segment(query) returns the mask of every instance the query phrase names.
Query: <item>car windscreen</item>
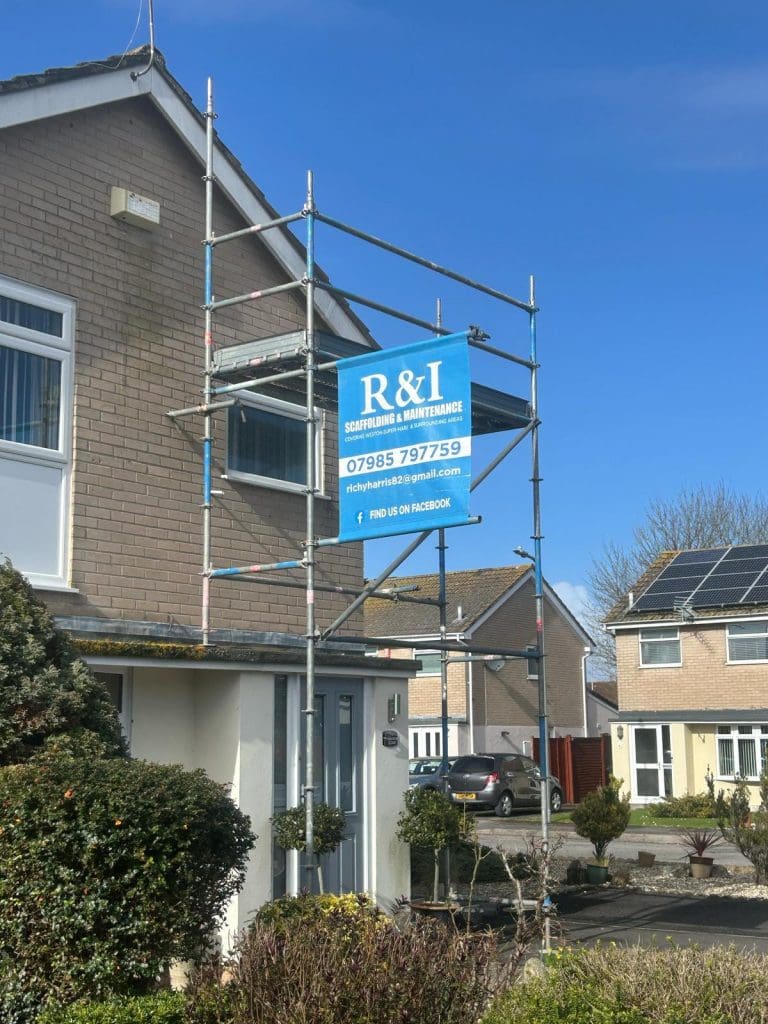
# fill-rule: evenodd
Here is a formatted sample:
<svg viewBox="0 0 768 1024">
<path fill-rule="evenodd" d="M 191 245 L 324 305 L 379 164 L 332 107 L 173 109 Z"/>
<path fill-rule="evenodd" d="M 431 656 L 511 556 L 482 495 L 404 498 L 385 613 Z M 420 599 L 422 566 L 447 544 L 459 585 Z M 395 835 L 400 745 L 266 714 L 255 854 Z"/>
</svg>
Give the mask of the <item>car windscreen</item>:
<svg viewBox="0 0 768 1024">
<path fill-rule="evenodd" d="M 490 774 L 493 770 L 494 763 L 492 758 L 488 757 L 474 756 L 465 756 L 457 759 L 452 769 L 452 774 L 470 774 L 481 773 Z"/>
</svg>

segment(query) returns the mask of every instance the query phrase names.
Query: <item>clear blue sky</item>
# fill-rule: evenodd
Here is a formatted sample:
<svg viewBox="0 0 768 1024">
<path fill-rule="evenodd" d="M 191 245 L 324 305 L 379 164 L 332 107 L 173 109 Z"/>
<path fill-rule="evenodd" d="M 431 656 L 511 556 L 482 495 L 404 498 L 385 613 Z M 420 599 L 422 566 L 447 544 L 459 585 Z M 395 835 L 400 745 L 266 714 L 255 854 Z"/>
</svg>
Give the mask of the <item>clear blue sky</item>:
<svg viewBox="0 0 768 1024">
<path fill-rule="evenodd" d="M 525 298 L 529 272 L 537 274 L 541 374 L 544 570 L 550 581 L 578 588 L 605 540 L 626 541 L 651 497 L 673 497 L 681 488 L 722 481 L 748 493 L 762 490 L 766 425 L 766 197 L 768 193 L 768 7 L 762 2 L 691 0 L 487 0 L 482 5 L 448 0 L 215 0 L 156 0 L 157 40 L 171 71 L 202 106 L 207 74 L 214 75 L 219 132 L 275 205 L 284 213 L 301 208 L 306 168 L 314 168 L 320 209 Z M 73 3 L 11 1 L 3 11 L 2 78 L 121 52 L 131 38 L 139 9 L 137 0 L 83 0 Z M 528 320 L 482 302 L 474 303 L 431 276 L 365 252 L 325 230 L 318 237 L 318 259 L 337 283 L 428 318 L 440 294 L 449 327 L 477 323 L 524 353 Z M 476 493 L 473 508 L 485 524 L 449 532 L 449 569 L 514 562 L 513 549 L 531 534 L 528 449 L 509 460 L 503 473 Z M 422 332 L 368 318 L 382 344 L 418 339 Z M 397 551 L 399 540 L 370 545 L 367 570 L 374 573 Z M 435 547 L 429 541 L 403 571 L 433 571 Z M 148 39 L 145 8 L 134 46 Z M 476 376 L 488 381 L 489 367 L 478 362 Z"/>
</svg>

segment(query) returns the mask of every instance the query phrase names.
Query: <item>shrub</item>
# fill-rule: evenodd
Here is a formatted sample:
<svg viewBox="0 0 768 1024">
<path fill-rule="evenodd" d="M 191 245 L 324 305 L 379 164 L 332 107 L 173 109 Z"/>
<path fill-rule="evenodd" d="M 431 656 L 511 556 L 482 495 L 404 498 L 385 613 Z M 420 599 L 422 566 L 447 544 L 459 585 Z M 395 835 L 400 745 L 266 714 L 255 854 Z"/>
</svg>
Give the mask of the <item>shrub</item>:
<svg viewBox="0 0 768 1024">
<path fill-rule="evenodd" d="M 263 905 L 258 911 L 255 918 L 256 925 L 273 927 L 277 931 L 282 932 L 294 930 L 307 922 L 316 923 L 326 921 L 330 918 L 340 919 L 349 918 L 355 924 L 360 917 L 373 920 L 381 919 L 384 915 L 365 893 L 348 893 L 340 895 L 304 893 L 296 897 L 288 896 L 279 898 Z"/>
<path fill-rule="evenodd" d="M 405 809 L 399 814 L 396 836 L 413 847 L 431 849 L 433 862 L 433 901 L 438 902 L 439 858 L 441 851 L 449 847 L 457 847 L 469 834 L 471 829 L 459 808 L 444 793 L 415 787 L 405 792 Z"/>
<path fill-rule="evenodd" d="M 185 1020 L 184 1009 L 185 999 L 180 993 L 166 993 L 154 995 L 124 998 L 95 1003 L 78 1003 L 68 1007 L 56 1008 L 43 1012 L 39 1018 L 37 1024 L 184 1024 Z"/>
<path fill-rule="evenodd" d="M 384 916 L 340 908 L 315 916 L 296 915 L 290 926 L 278 928 L 257 920 L 240 941 L 236 958 L 227 966 L 232 980 L 222 989 L 213 981 L 202 981 L 190 993 L 189 1017 L 196 1024 L 283 1024 L 286 1020 L 296 1024 L 382 1024 L 410 1020 L 425 1024 L 474 1024 L 489 1002 L 490 963 L 494 947 L 491 936 L 468 936 L 425 921 L 403 929 Z"/>
<path fill-rule="evenodd" d="M 7 562 L 0 564 L 0 765 L 20 763 L 35 755 L 51 737 L 72 733 L 78 742 L 86 735 L 99 740 L 105 755 L 125 754 L 125 744 L 121 734 L 117 711 L 105 687 L 94 679 L 86 665 L 77 658 L 68 638 L 56 628 L 52 618 L 25 578 Z"/>
<path fill-rule="evenodd" d="M 622 780 L 611 778 L 607 784 L 587 794 L 571 815 L 571 819 L 575 825 L 577 834 L 592 841 L 596 860 L 600 861 L 604 860 L 608 845 L 625 831 L 629 822 L 630 814 L 629 794 L 620 795 Z"/>
<path fill-rule="evenodd" d="M 345 812 L 320 801 L 313 806 L 313 854 L 315 858 L 320 892 L 324 892 L 322 867 L 320 861 L 321 856 L 334 852 L 343 841 L 346 822 Z M 302 804 L 281 812 L 271 819 L 274 842 L 283 849 L 306 851 L 306 806 Z"/>
<path fill-rule="evenodd" d="M 753 814 L 750 810 L 749 787 L 743 779 L 739 779 L 732 793 L 727 798 L 721 790 L 717 799 L 717 818 L 723 837 L 728 841 L 735 844 L 740 851 L 754 866 L 756 882 L 764 884 L 768 881 L 768 771 L 763 771 L 760 777 L 759 791 L 761 800 L 759 809 Z"/>
<path fill-rule="evenodd" d="M 768 990 L 768 956 L 737 951 L 734 947 L 703 950 L 694 946 L 663 948 L 599 946 L 590 948 L 581 947 L 552 957 L 551 968 L 546 975 L 513 987 L 496 1001 L 482 1021 L 486 1024 L 621 1024 L 763 1024 Z"/>
<path fill-rule="evenodd" d="M 716 802 L 714 796 L 707 792 L 705 793 L 689 794 L 678 797 L 666 797 L 663 801 L 649 805 L 649 810 L 654 817 L 670 818 L 711 819 L 716 816 Z"/>
<path fill-rule="evenodd" d="M 148 992 L 162 967 L 174 958 L 192 959 L 200 954 L 227 903 L 242 883 L 247 852 L 253 841 L 248 821 L 222 789 L 202 773 L 126 759 L 86 760 L 52 752 L 37 762 L 0 769 L 0 1020 L 8 1024 L 34 1019 L 34 1010 L 48 1001 L 60 1002 Z"/>
</svg>

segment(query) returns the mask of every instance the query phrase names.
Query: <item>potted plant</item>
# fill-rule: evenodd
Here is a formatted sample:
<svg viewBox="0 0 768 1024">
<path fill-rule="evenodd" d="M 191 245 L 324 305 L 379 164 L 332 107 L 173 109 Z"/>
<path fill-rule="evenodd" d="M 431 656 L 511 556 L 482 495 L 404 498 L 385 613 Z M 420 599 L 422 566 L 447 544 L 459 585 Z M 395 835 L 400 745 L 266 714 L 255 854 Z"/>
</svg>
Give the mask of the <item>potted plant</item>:
<svg viewBox="0 0 768 1024">
<path fill-rule="evenodd" d="M 346 819 L 344 811 L 321 802 L 313 806 L 313 853 L 315 858 L 319 890 L 322 895 L 324 891 L 322 867 L 320 857 L 336 850 L 344 838 Z M 288 850 L 298 850 L 302 852 L 306 851 L 306 809 L 304 803 L 279 813 L 271 819 L 274 840 L 277 845 Z"/>
<path fill-rule="evenodd" d="M 451 908 L 448 903 L 439 899 L 439 862 L 441 852 L 447 848 L 456 846 L 469 836 L 470 831 L 463 813 L 445 794 L 437 791 L 414 787 L 405 793 L 405 807 L 398 818 L 396 836 L 410 846 L 431 849 L 433 857 L 433 888 L 431 901 L 417 903 L 411 902 L 411 907 L 428 911 L 433 908 L 444 911 Z"/>
<path fill-rule="evenodd" d="M 600 884 L 608 880 L 608 864 L 607 849 L 610 843 L 624 832 L 629 822 L 630 814 L 629 794 L 620 795 L 622 780 L 611 777 L 607 784 L 587 794 L 571 815 L 577 834 L 589 840 L 593 844 L 594 860 L 587 864 L 587 880 L 593 884 Z"/>
<path fill-rule="evenodd" d="M 683 845 L 691 852 L 688 853 L 691 877 L 701 879 L 710 877 L 715 858 L 707 855 L 707 850 L 721 842 L 721 836 L 715 829 L 701 828 L 684 828 L 679 831 Z"/>
</svg>

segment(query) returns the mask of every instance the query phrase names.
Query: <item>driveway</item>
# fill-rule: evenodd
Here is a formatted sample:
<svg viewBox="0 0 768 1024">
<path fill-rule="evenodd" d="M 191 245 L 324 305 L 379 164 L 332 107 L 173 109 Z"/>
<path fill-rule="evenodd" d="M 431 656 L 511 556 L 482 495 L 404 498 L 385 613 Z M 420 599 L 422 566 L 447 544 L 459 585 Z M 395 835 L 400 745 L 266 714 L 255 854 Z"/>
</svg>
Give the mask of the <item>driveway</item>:
<svg viewBox="0 0 768 1024">
<path fill-rule="evenodd" d="M 567 943 L 625 942 L 662 946 L 670 940 L 680 945 L 694 944 L 706 946 L 735 944 L 738 948 L 768 952 L 768 901 L 719 897 L 681 897 L 603 888 L 558 894 L 555 901 L 564 939 Z"/>
</svg>

